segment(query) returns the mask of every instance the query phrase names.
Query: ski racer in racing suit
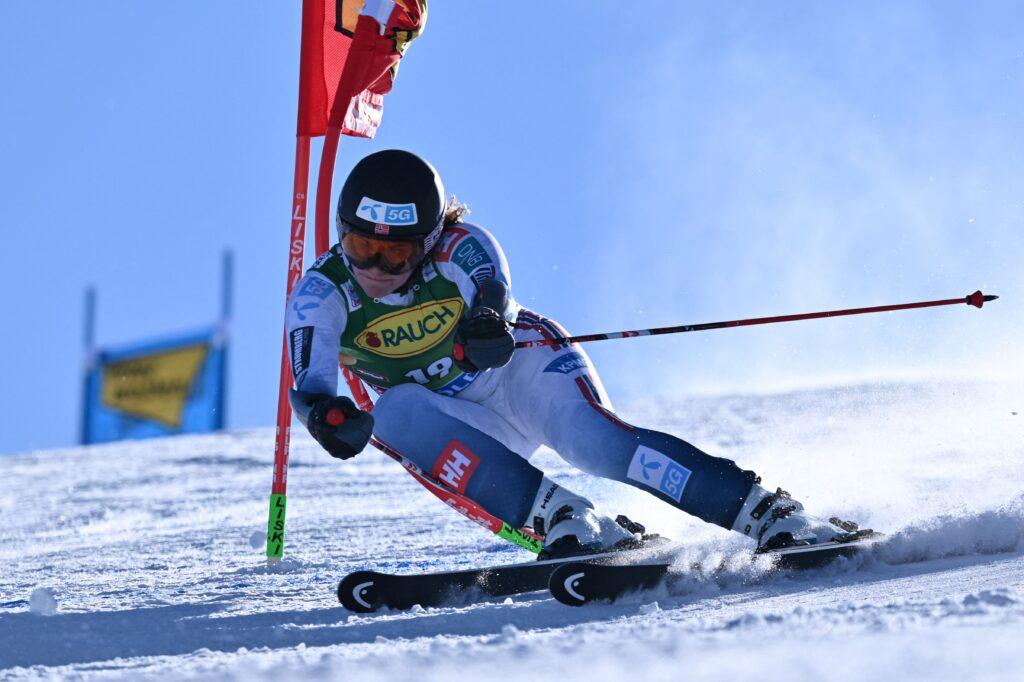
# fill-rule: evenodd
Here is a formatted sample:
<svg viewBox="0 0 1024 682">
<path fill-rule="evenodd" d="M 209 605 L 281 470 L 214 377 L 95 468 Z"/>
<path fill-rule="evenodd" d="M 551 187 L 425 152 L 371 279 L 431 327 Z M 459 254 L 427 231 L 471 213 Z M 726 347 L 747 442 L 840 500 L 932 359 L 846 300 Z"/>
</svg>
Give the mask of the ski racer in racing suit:
<svg viewBox="0 0 1024 682">
<path fill-rule="evenodd" d="M 420 157 L 402 150 L 385 150 L 361 159 L 346 180 L 338 205 L 339 242 L 321 256 L 298 283 L 287 305 L 286 329 L 295 384 L 290 400 L 297 416 L 329 454 L 344 460 L 363 450 L 371 436 L 515 528 L 528 527 L 545 538 L 542 558 L 635 546 L 637 526 L 601 515 L 585 497 L 553 482 L 528 460 L 542 443 L 583 472 L 633 485 L 699 519 L 748 535 L 763 549 L 845 539 L 856 525 L 812 517 L 784 491 L 762 488 L 759 477 L 728 460 L 715 457 L 672 435 L 629 424 L 616 415 L 591 360 L 579 345 L 553 345 L 514 349 L 515 342 L 569 336 L 559 324 L 514 302 L 509 265 L 496 239 L 484 228 L 462 221 L 464 208 L 447 198 L 436 170 Z M 379 394 L 372 414 L 359 410 L 348 397 L 337 397 L 339 360 Z"/>
</svg>

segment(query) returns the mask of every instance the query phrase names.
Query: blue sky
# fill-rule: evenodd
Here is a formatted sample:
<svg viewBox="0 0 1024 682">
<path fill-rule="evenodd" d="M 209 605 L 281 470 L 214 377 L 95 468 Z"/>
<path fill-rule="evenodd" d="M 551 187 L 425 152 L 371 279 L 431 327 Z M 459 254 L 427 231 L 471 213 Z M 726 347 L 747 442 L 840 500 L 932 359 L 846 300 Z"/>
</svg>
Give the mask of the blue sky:
<svg viewBox="0 0 1024 682">
<path fill-rule="evenodd" d="M 590 349 L 614 399 L 696 392 L 748 391 L 884 377 L 1019 376 L 1024 288 L 1024 9 L 1016 2 L 718 3 L 649 2 L 633 6 L 567 1 L 528 14 L 497 3 L 433 2 L 426 33 L 409 50 L 376 141 L 343 140 L 335 187 L 359 157 L 379 148 L 405 147 L 426 156 L 506 248 L 518 299 L 579 333 L 962 295 L 981 287 L 1003 298 L 981 312 L 966 307 L 597 344 Z M 0 453 L 72 444 L 76 436 L 80 388 L 82 291 L 91 282 L 99 289 L 98 339 L 108 345 L 201 326 L 215 318 L 219 257 L 225 247 L 236 252 L 237 290 L 228 421 L 235 427 L 269 426 L 274 420 L 293 161 L 299 27 L 298 3 L 65 2 L 0 5 L 0 230 L 0 287 L 4 302 Z"/>
</svg>

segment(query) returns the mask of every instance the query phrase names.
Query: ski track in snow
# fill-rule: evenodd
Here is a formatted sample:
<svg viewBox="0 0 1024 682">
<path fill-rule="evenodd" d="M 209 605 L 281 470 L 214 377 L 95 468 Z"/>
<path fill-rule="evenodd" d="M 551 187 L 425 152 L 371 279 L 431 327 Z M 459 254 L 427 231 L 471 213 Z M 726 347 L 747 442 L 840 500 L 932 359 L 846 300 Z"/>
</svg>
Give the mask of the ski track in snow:
<svg viewBox="0 0 1024 682">
<path fill-rule="evenodd" d="M 1010 383 L 867 384 L 773 395 L 651 400 L 622 411 L 632 421 L 667 430 L 759 472 L 768 487 L 783 486 L 814 511 L 855 519 L 892 535 L 868 554 L 812 573 L 771 574 L 746 560 L 745 540 L 687 517 L 636 490 L 573 472 L 548 451 L 534 461 L 611 513 L 624 513 L 685 544 L 670 584 L 614 603 L 569 609 L 540 593 L 480 604 L 355 616 L 339 608 L 333 592 L 338 578 L 356 567 L 405 572 L 520 561 L 526 555 L 448 510 L 385 456 L 370 451 L 345 464 L 329 458 L 298 428 L 293 431 L 286 560 L 269 568 L 249 538 L 265 527 L 272 458 L 272 430 L 155 440 L 0 457 L 8 494 L 0 499 L 0 562 L 0 679 L 222 678 L 409 679 L 419 680 L 543 678 L 558 679 L 738 679 L 770 663 L 791 679 L 1024 679 L 1024 386 Z M 693 563 L 725 570 L 694 572 Z"/>
</svg>

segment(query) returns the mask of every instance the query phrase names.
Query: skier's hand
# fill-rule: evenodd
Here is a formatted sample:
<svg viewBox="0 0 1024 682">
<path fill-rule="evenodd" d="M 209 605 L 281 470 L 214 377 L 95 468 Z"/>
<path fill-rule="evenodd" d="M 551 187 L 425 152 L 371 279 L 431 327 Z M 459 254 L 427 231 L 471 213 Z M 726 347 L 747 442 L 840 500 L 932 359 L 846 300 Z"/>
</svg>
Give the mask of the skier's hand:
<svg viewBox="0 0 1024 682">
<path fill-rule="evenodd" d="M 469 317 L 461 320 L 456 330 L 453 351 L 453 356 L 456 363 L 463 371 L 475 371 L 501 367 L 507 364 L 513 355 L 515 342 L 508 322 L 492 308 L 479 306 L 473 308 Z"/>
<path fill-rule="evenodd" d="M 303 397 L 310 408 L 306 421 L 307 428 L 320 445 L 332 456 L 343 460 L 353 457 L 365 448 L 371 436 L 374 422 L 371 414 L 358 409 L 349 397 L 331 397 L 325 394 L 316 394 Z"/>
</svg>

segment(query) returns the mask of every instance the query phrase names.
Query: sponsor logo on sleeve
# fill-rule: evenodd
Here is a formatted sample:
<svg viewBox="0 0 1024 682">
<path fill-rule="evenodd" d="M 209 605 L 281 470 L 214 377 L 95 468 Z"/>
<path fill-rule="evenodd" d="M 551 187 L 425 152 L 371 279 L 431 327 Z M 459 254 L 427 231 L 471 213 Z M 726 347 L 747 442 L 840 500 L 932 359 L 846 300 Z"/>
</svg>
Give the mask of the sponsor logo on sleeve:
<svg viewBox="0 0 1024 682">
<path fill-rule="evenodd" d="M 293 377 L 297 386 L 301 386 L 309 368 L 313 333 L 314 328 L 309 326 L 294 329 L 290 333 L 290 345 Z"/>
<path fill-rule="evenodd" d="M 479 459 L 468 447 L 456 440 L 452 440 L 436 461 L 432 474 L 435 478 L 459 493 L 464 494 L 467 486 L 473 474 L 479 463 Z"/>
<path fill-rule="evenodd" d="M 299 296 L 311 296 L 321 300 L 325 300 L 329 296 L 333 289 L 333 284 L 317 277 L 305 277 L 296 295 Z"/>
<path fill-rule="evenodd" d="M 292 309 L 300 321 L 304 321 L 307 319 L 306 312 L 317 309 L 320 305 L 319 301 L 325 300 L 330 295 L 334 288 L 332 284 L 318 277 L 305 277 L 295 294 L 295 298 L 308 297 L 316 299 L 316 301 L 299 303 L 298 299 L 292 303 Z"/>
<path fill-rule="evenodd" d="M 692 472 L 671 459 L 662 453 L 642 445 L 637 448 L 630 463 L 627 474 L 628 478 L 657 491 L 669 497 L 678 503 L 681 499 L 683 491 Z"/>
<path fill-rule="evenodd" d="M 293 310 L 300 321 L 304 321 L 307 319 L 306 312 L 320 307 L 320 303 L 306 303 L 300 306 L 297 301 L 292 304 Z"/>
<path fill-rule="evenodd" d="M 462 238 L 468 235 L 469 231 L 464 228 L 455 226 L 452 226 L 445 229 L 441 238 L 441 242 L 433 259 L 438 262 L 450 262 L 454 250 Z"/>
<path fill-rule="evenodd" d="M 418 222 L 416 206 L 414 203 L 402 204 L 391 204 L 363 196 L 356 210 L 356 215 L 370 222 L 375 223 L 375 232 L 386 234 L 388 232 L 380 232 L 379 229 L 389 226 L 397 226 L 414 225 Z"/>
<path fill-rule="evenodd" d="M 341 284 L 341 288 L 344 293 L 349 312 L 353 312 L 361 308 L 362 304 L 361 300 L 351 281 L 347 280 Z"/>
<path fill-rule="evenodd" d="M 470 275 L 470 277 L 478 287 L 488 280 L 496 278 L 496 267 L 492 264 L 486 264 L 475 269 Z"/>
<path fill-rule="evenodd" d="M 557 357 L 547 365 L 543 372 L 567 374 L 581 369 L 585 369 L 587 365 L 585 357 L 579 352 L 574 351 Z"/>
<path fill-rule="evenodd" d="M 373 320 L 355 339 L 355 344 L 361 349 L 390 358 L 401 358 L 408 357 L 427 351 L 442 342 L 454 328 L 461 316 L 465 303 L 460 297 L 431 302 L 392 313 Z"/>
<path fill-rule="evenodd" d="M 468 274 L 472 272 L 482 265 L 493 263 L 490 257 L 477 239 L 473 237 L 468 237 L 456 245 L 451 257 L 451 261 L 457 265 Z"/>
</svg>

